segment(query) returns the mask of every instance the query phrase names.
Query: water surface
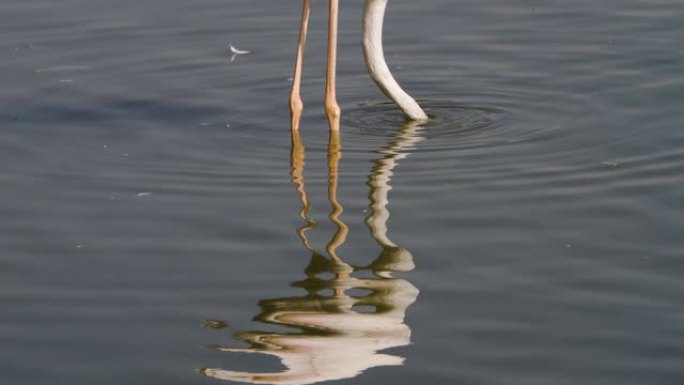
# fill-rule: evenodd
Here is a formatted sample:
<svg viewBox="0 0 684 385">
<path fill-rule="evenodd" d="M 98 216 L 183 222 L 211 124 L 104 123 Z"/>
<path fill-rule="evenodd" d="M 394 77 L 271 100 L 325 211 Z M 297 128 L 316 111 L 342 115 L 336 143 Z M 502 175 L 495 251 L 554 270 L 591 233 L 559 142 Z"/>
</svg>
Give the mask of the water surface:
<svg viewBox="0 0 684 385">
<path fill-rule="evenodd" d="M 386 23 L 386 55 L 397 78 L 435 118 L 424 126 L 410 127 L 367 78 L 359 45 L 362 1 L 341 3 L 338 96 L 343 111 L 341 136 L 330 143 L 323 107 L 326 2 L 314 2 L 303 84 L 304 111 L 300 142 L 292 151 L 287 104 L 300 10 L 299 2 L 215 1 L 7 0 L 0 7 L 0 165 L 0 283 L 1 377 L 12 384 L 153 384 L 224 383 L 216 372 L 271 373 L 284 370 L 277 353 L 285 346 L 316 345 L 294 351 L 341 362 L 299 383 L 328 379 L 354 383 L 527 384 L 679 384 L 684 376 L 684 260 L 683 216 L 684 176 L 683 1 L 470 1 L 390 1 Z M 231 59 L 227 43 L 252 52 Z"/>
</svg>

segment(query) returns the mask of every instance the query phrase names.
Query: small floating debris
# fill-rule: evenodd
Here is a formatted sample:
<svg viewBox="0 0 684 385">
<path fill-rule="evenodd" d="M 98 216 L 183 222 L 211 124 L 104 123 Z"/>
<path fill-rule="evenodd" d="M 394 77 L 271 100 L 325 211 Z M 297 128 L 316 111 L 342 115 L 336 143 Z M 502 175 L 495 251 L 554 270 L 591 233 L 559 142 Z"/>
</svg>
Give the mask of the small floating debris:
<svg viewBox="0 0 684 385">
<path fill-rule="evenodd" d="M 247 50 L 242 50 L 235 47 L 229 41 L 229 48 L 232 55 L 230 60 L 231 60 L 232 63 L 238 55 L 242 55 L 249 54 L 252 52 Z"/>
<path fill-rule="evenodd" d="M 22 44 L 14 47 L 14 51 L 17 52 L 22 50 L 31 49 L 36 49 L 43 48 L 34 44 L 28 43 L 26 44 Z"/>
<path fill-rule="evenodd" d="M 141 192 L 136 195 L 138 197 L 145 197 L 153 195 L 153 193 L 149 192 Z"/>
<path fill-rule="evenodd" d="M 80 244 L 77 244 L 74 246 L 78 249 L 85 247 L 84 246 Z"/>
<path fill-rule="evenodd" d="M 617 162 L 608 161 L 604 161 L 603 163 L 602 161 L 602 165 L 611 166 L 611 167 L 615 167 L 619 166 L 619 163 Z"/>
<path fill-rule="evenodd" d="M 214 329 L 221 329 L 226 328 L 230 326 L 226 321 L 207 319 L 203 321 L 203 326 L 206 327 Z"/>
<path fill-rule="evenodd" d="M 72 79 L 60 79 L 59 82 L 62 83 L 71 83 L 75 81 Z"/>
<path fill-rule="evenodd" d="M 61 66 L 49 67 L 37 69 L 34 71 L 37 73 L 44 73 L 61 72 L 80 71 L 89 70 L 93 68 L 89 66 L 82 66 L 74 65 L 72 66 Z"/>
<path fill-rule="evenodd" d="M 238 55 L 247 54 L 251 53 L 251 51 L 243 50 L 238 49 L 231 44 L 233 43 L 229 43 L 229 47 L 231 51 L 232 54 Z"/>
</svg>

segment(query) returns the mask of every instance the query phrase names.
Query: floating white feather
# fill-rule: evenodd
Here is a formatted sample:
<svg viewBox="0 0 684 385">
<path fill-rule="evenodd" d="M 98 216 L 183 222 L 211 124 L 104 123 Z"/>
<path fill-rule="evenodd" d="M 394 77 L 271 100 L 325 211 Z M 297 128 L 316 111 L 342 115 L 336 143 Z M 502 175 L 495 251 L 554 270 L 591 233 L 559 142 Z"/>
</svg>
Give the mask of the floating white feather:
<svg viewBox="0 0 684 385">
<path fill-rule="evenodd" d="M 229 47 L 232 54 L 237 55 L 247 54 L 251 53 L 251 51 L 243 50 L 238 49 L 233 46 L 232 43 L 229 43 Z"/>
</svg>

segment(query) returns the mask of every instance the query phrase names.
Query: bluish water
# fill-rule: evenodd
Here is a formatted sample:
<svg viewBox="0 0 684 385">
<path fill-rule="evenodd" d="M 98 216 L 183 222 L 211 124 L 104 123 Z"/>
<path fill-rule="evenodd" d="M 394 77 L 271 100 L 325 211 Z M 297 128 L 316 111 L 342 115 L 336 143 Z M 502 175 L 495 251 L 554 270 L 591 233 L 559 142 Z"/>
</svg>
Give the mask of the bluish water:
<svg viewBox="0 0 684 385">
<path fill-rule="evenodd" d="M 367 77 L 359 43 L 362 2 L 341 2 L 338 95 L 343 112 L 340 142 L 330 141 L 323 106 L 326 2 L 314 2 L 302 90 L 305 106 L 300 145 L 292 149 L 287 102 L 301 5 L 298 1 L 217 1 L 5 0 L 0 7 L 0 251 L 0 379 L 7 384 L 219 384 L 233 372 L 265 373 L 282 371 L 281 357 L 303 374 L 298 377 L 241 377 L 251 381 L 309 383 L 330 378 L 365 384 L 679 384 L 684 376 L 684 209 L 684 73 L 684 1 L 453 1 L 389 1 L 384 51 L 396 76 L 435 119 L 423 126 L 408 126 Z M 252 53 L 231 58 L 228 43 Z"/>
</svg>

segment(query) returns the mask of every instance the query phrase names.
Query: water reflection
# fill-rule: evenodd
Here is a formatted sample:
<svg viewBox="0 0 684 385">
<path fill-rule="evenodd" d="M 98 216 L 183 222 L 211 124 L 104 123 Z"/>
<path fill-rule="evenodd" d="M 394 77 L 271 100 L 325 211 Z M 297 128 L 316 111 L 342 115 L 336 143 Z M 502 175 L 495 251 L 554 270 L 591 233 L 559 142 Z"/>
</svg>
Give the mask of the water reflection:
<svg viewBox="0 0 684 385">
<path fill-rule="evenodd" d="M 234 337 L 248 344 L 248 348 L 217 347 L 219 351 L 268 354 L 278 357 L 286 369 L 275 373 L 242 372 L 209 368 L 200 371 L 205 375 L 221 379 L 250 383 L 275 384 L 306 384 L 353 377 L 372 367 L 402 365 L 404 357 L 378 352 L 394 347 L 409 345 L 411 330 L 404 322 L 406 310 L 417 298 L 419 290 L 407 280 L 393 276 L 393 272 L 407 272 L 414 268 L 413 257 L 409 251 L 393 242 L 388 235 L 387 221 L 390 214 L 387 207 L 392 173 L 399 160 L 407 156 L 407 151 L 422 139 L 419 135 L 420 127 L 410 123 L 399 130 L 385 147 L 377 151 L 381 156 L 375 161 L 367 181 L 370 191 L 370 213 L 365 221 L 372 236 L 382 248 L 380 253 L 368 266 L 355 266 L 344 262 L 336 250 L 347 240 L 348 226 L 339 218 L 344 209 L 337 199 L 338 169 L 341 152 L 339 130 L 331 130 L 328 148 L 328 199 L 332 208 L 328 218 L 337 226 L 324 252 L 316 250 L 307 240 L 307 233 L 317 225 L 309 216 L 310 206 L 303 174 L 305 154 L 298 130 L 292 130 L 292 177 L 300 196 L 302 207 L 300 214 L 305 224 L 296 231 L 303 245 L 312 255 L 304 271 L 305 278 L 291 284 L 306 291 L 304 296 L 267 299 L 258 302 L 262 312 L 254 319 L 264 323 L 283 326 L 294 331 L 280 332 L 248 331 L 236 333 Z"/>
</svg>

